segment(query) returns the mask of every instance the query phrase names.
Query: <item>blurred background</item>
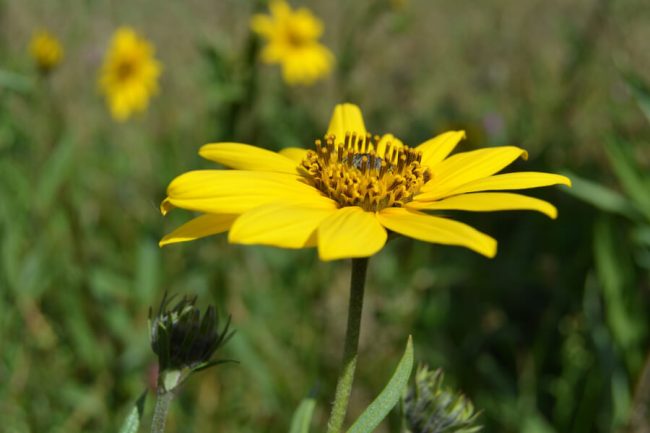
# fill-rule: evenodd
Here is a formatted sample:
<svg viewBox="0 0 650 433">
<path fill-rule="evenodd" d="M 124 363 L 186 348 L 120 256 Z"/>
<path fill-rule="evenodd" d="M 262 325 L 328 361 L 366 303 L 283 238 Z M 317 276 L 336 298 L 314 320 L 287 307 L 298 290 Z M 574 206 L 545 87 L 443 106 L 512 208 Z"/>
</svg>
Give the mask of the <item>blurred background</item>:
<svg viewBox="0 0 650 433">
<path fill-rule="evenodd" d="M 512 169 L 560 172 L 573 178 L 574 189 L 549 188 L 531 193 L 558 205 L 559 220 L 524 212 L 457 215 L 499 240 L 499 255 L 491 261 L 467 250 L 396 239 L 370 261 L 358 372 L 349 419 L 360 413 L 385 384 L 399 358 L 408 334 L 414 335 L 417 362 L 444 368 L 448 384 L 464 392 L 481 411 L 486 432 L 650 432 L 650 364 L 648 360 L 650 265 L 650 3 L 643 0 L 470 1 L 462 0 L 293 1 L 292 6 L 306 6 L 325 23 L 322 41 L 337 58 L 332 74 L 311 86 L 285 85 L 278 67 L 258 61 L 262 41 L 249 31 L 250 17 L 268 6 L 251 0 L 189 0 L 184 2 L 77 0 L 0 0 L 0 418 L 5 432 L 115 432 L 136 398 L 151 382 L 156 364 L 148 343 L 148 306 L 157 306 L 164 291 L 197 295 L 203 304 L 215 303 L 223 314 L 231 314 L 237 333 L 219 356 L 241 361 L 206 371 L 190 381 L 172 407 L 168 431 L 287 432 L 292 411 L 305 395 L 318 398 L 314 431 L 325 424 L 340 362 L 347 305 L 349 262 L 319 262 L 315 252 L 229 245 L 224 235 L 159 249 L 159 238 L 191 217 L 180 210 L 163 219 L 157 208 L 171 179 L 188 170 L 214 167 L 196 154 L 202 144 L 222 140 L 245 142 L 275 150 L 291 146 L 307 147 L 324 133 L 333 105 L 346 100 L 361 105 L 371 132 L 392 132 L 412 146 L 450 128 L 464 128 L 469 135 L 458 150 L 509 144 L 525 147 L 531 156 Z M 114 30 L 128 24 L 153 45 L 162 69 L 158 94 L 150 100 L 148 109 L 122 122 L 115 121 L 107 108 L 97 78 Z M 46 28 L 65 49 L 60 63 L 47 74 L 38 71 L 28 49 L 32 34 Z M 399 431 L 399 418 L 394 414 L 378 431 Z"/>
</svg>

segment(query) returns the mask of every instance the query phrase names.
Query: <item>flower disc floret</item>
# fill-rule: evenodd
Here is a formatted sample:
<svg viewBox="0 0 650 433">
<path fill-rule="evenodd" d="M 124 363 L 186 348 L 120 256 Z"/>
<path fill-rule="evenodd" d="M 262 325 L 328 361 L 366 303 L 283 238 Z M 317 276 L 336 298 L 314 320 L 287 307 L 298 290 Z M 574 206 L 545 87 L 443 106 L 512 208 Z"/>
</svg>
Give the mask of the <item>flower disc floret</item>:
<svg viewBox="0 0 650 433">
<path fill-rule="evenodd" d="M 334 134 L 326 135 L 323 141 L 315 140 L 316 150 L 309 150 L 300 165 L 309 183 L 341 206 L 358 206 L 367 211 L 377 211 L 389 207 L 401 207 L 410 202 L 420 189 L 431 177 L 430 170 L 420 165 L 423 153 L 395 141 L 383 140 L 378 136 L 370 134 L 359 135 L 354 132 L 347 132 L 343 140 L 338 140 Z"/>
</svg>

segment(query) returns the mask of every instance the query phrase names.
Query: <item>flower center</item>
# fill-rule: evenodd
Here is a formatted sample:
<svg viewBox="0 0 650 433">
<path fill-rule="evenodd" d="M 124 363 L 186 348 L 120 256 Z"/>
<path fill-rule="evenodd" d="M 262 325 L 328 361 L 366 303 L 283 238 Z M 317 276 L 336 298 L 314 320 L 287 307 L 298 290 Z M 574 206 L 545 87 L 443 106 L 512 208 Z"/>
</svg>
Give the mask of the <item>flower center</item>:
<svg viewBox="0 0 650 433">
<path fill-rule="evenodd" d="M 288 23 L 285 30 L 285 36 L 287 44 L 294 48 L 300 48 L 306 45 L 311 39 L 300 26 L 296 25 L 297 24 Z"/>
<path fill-rule="evenodd" d="M 131 59 L 124 59 L 117 64 L 116 69 L 116 75 L 119 81 L 125 81 L 129 79 L 134 73 L 136 68 L 136 62 Z"/>
<path fill-rule="evenodd" d="M 309 150 L 300 166 L 305 172 L 305 177 L 310 184 L 335 201 L 342 207 L 349 206 L 358 206 L 367 211 L 377 211 L 389 207 L 400 207 L 409 202 L 420 189 L 432 176 L 429 169 L 420 165 L 422 153 L 402 144 L 368 134 L 364 137 L 351 133 L 346 133 L 344 142 L 337 142 L 334 135 L 325 136 L 324 141 L 315 140 L 316 150 Z"/>
</svg>

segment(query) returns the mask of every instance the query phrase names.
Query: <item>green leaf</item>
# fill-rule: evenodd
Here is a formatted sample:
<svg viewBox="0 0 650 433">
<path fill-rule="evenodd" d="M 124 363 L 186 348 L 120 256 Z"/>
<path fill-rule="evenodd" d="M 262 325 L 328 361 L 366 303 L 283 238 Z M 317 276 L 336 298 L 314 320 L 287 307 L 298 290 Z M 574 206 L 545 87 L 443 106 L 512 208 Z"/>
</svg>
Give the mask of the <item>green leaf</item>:
<svg viewBox="0 0 650 433">
<path fill-rule="evenodd" d="M 629 87 L 639 107 L 648 120 L 650 121 L 650 89 L 646 83 L 638 76 L 630 73 L 625 75 L 625 80 Z"/>
<path fill-rule="evenodd" d="M 26 94 L 30 92 L 33 88 L 34 84 L 32 80 L 25 76 L 11 71 L 0 69 L 0 89 L 5 88 L 13 91 L 19 93 Z"/>
<path fill-rule="evenodd" d="M 565 171 L 562 173 L 571 179 L 572 183 L 572 188 L 565 188 L 564 190 L 575 197 L 605 212 L 618 214 L 632 219 L 638 215 L 631 202 L 624 196 L 618 192 L 609 188 L 587 179 L 581 177 L 571 172 Z"/>
<path fill-rule="evenodd" d="M 409 336 L 405 351 L 392 377 L 384 389 L 375 400 L 371 403 L 350 428 L 346 433 L 371 433 L 396 405 L 399 401 L 410 377 L 413 367 L 414 357 L 413 353 L 412 338 Z"/>
<path fill-rule="evenodd" d="M 35 205 L 40 211 L 44 212 L 48 211 L 57 198 L 57 194 L 66 181 L 72 173 L 72 167 L 75 155 L 75 141 L 69 136 L 64 136 L 59 142 L 40 173 L 40 177 L 35 195 Z"/>
<path fill-rule="evenodd" d="M 118 433 L 136 433 L 139 428 L 141 419 L 144 411 L 144 407 L 147 394 L 147 391 L 145 390 L 138 399 L 135 404 L 133 408 L 129 414 L 124 421 Z"/>
<path fill-rule="evenodd" d="M 295 412 L 292 418 L 289 433 L 308 433 L 311 420 L 315 406 L 316 402 L 313 398 L 307 398 L 302 400 Z"/>
<path fill-rule="evenodd" d="M 617 139 L 611 139 L 606 144 L 605 149 L 614 170 L 621 185 L 634 204 L 643 214 L 650 221 L 650 195 L 644 179 L 638 169 L 638 165 L 631 154 L 630 144 Z"/>
<path fill-rule="evenodd" d="M 607 323 L 610 328 L 614 339 L 621 347 L 630 365 L 636 365 L 642 359 L 641 344 L 645 336 L 643 313 L 640 307 L 641 303 L 634 285 L 634 273 L 629 248 L 625 243 L 615 223 L 604 217 L 596 222 L 594 229 L 594 252 L 597 275 L 602 288 L 602 292 L 607 318 Z"/>
</svg>

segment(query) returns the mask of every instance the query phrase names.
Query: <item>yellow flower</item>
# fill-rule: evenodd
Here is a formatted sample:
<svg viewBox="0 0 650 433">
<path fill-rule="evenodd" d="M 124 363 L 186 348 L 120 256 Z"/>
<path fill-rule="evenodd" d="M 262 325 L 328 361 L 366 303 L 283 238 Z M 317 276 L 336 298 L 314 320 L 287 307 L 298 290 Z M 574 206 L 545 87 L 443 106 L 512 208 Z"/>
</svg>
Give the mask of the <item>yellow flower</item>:
<svg viewBox="0 0 650 433">
<path fill-rule="evenodd" d="M 63 57 L 63 49 L 60 43 L 53 35 L 46 31 L 42 30 L 34 33 L 29 46 L 30 53 L 40 71 L 44 73 L 48 73 L 60 63 Z"/>
<path fill-rule="evenodd" d="M 489 257 L 496 255 L 496 240 L 463 223 L 429 212 L 447 210 L 484 211 L 517 210 L 534 210 L 556 218 L 556 208 L 548 202 L 523 195 L 500 191 L 532 188 L 558 184 L 570 185 L 569 179 L 561 175 L 537 172 L 520 172 L 496 174 L 518 158 L 527 156 L 524 150 L 511 146 L 487 148 L 449 155 L 465 134 L 462 130 L 445 132 L 415 147 L 408 147 L 392 135 L 373 136 L 366 131 L 360 109 L 356 105 L 343 104 L 336 107 L 324 140 L 316 140 L 314 150 L 289 148 L 277 153 L 240 143 L 217 143 L 204 145 L 199 152 L 200 156 L 235 169 L 190 171 L 171 181 L 161 208 L 164 214 L 174 207 L 205 213 L 163 237 L 161 245 L 187 241 L 229 230 L 229 242 L 244 244 L 261 244 L 289 248 L 317 247 L 321 260 L 371 256 L 381 250 L 387 239 L 387 230 L 427 242 L 463 246 Z"/>
<path fill-rule="evenodd" d="M 149 98 L 158 92 L 158 81 L 161 71 L 161 65 L 154 57 L 154 48 L 148 41 L 140 37 L 132 28 L 122 27 L 117 30 L 112 39 L 111 45 L 105 57 L 98 82 L 105 95 L 113 117 L 117 120 L 125 120 L 133 113 L 147 110 Z"/>
<path fill-rule="evenodd" d="M 262 61 L 271 64 L 277 63 L 282 65 L 282 73 L 284 81 L 291 85 L 309 85 L 329 74 L 333 63 L 333 55 L 327 48 L 317 41 L 323 31 L 323 24 L 308 9 L 304 8 L 293 10 L 285 0 L 273 0 L 270 4 L 271 16 L 258 14 L 251 18 L 251 29 L 268 41 L 262 52 Z"/>
</svg>

